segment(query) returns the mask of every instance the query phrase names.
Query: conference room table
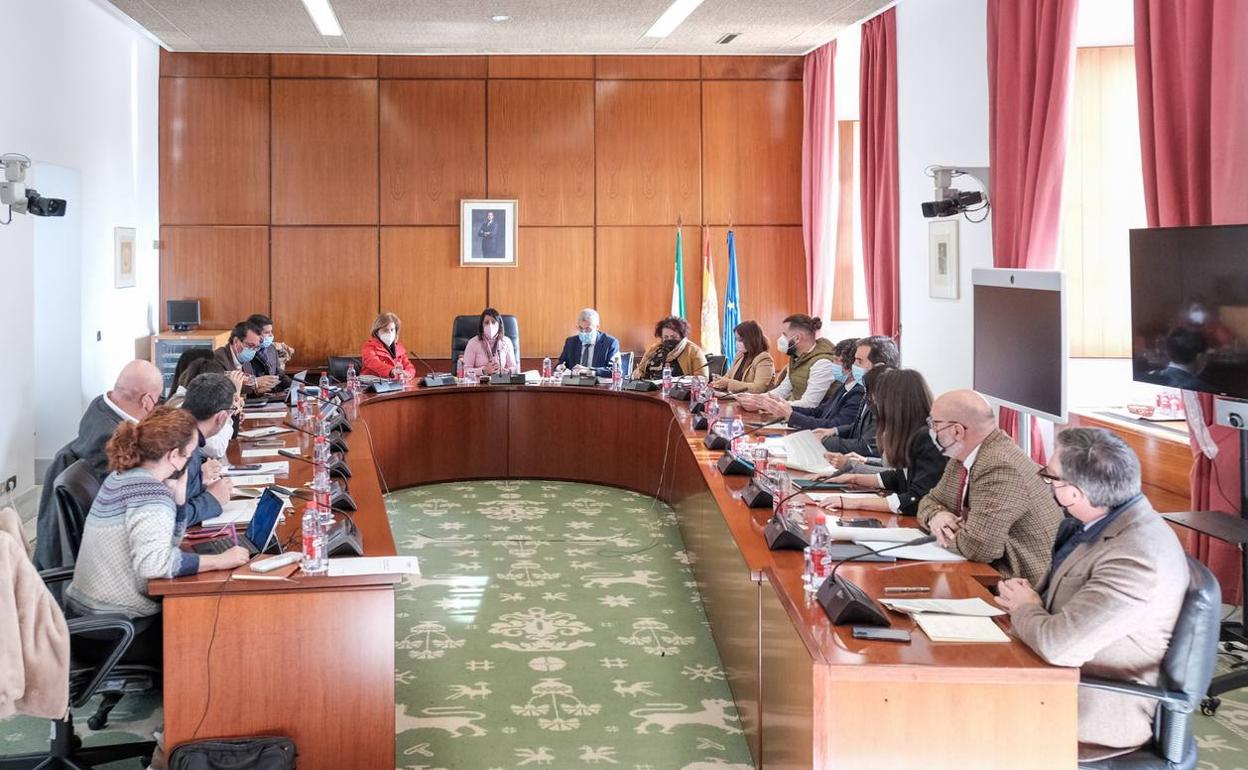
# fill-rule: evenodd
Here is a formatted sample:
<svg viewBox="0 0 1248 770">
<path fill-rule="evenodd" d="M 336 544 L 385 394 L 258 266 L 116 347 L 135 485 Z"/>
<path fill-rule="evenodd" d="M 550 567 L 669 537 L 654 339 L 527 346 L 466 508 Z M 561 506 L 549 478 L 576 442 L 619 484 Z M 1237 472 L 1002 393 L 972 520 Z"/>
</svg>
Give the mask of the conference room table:
<svg viewBox="0 0 1248 770">
<path fill-rule="evenodd" d="M 721 475 L 715 466 L 723 452 L 706 449 L 686 403 L 649 393 L 543 384 L 415 388 L 361 397 L 346 407 L 356 429 L 345 436 L 353 475 L 349 482 L 366 556 L 395 554 L 382 493 L 421 484 L 479 479 L 554 479 L 605 485 L 657 496 L 673 509 L 755 764 L 761 768 L 1075 768 L 1078 670 L 1049 666 L 1018 640 L 992 644 L 932 643 L 907 616 L 889 613 L 893 627 L 913 630 L 910 643 L 854 640 L 848 626 L 834 626 L 803 585 L 801 552 L 768 550 L 762 532 L 771 510 L 750 508 L 741 500 L 747 477 Z M 338 578 L 302 576 L 276 585 L 245 583 L 212 573 L 152 583 L 152 592 L 165 597 L 165 711 L 167 746 L 195 737 L 288 734 L 298 745 L 301 768 L 394 767 L 393 576 Z M 844 565 L 838 572 L 878 599 L 886 586 L 930 586 L 929 598 L 989 597 L 998 574 L 984 564 L 902 562 Z M 893 526 L 914 526 L 909 517 L 855 512 Z M 310 480 L 310 466 L 292 462 L 290 486 Z M 297 531 L 297 514 L 280 526 L 283 538 Z"/>
</svg>

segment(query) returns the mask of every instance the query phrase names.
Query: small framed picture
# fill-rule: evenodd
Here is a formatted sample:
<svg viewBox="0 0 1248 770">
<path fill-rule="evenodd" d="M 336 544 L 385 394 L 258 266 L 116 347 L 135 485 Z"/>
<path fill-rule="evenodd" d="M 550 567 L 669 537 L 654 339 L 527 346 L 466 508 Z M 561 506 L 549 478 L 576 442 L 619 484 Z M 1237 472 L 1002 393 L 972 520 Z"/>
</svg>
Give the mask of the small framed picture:
<svg viewBox="0 0 1248 770">
<path fill-rule="evenodd" d="M 959 261 L 958 218 L 948 218 L 929 223 L 929 297 L 941 299 L 959 299 L 960 284 Z"/>
<path fill-rule="evenodd" d="M 115 262 L 115 288 L 128 288 L 137 286 L 136 228 L 114 227 Z"/>
<path fill-rule="evenodd" d="M 518 204 L 517 200 L 461 200 L 461 266 L 516 267 Z"/>
</svg>

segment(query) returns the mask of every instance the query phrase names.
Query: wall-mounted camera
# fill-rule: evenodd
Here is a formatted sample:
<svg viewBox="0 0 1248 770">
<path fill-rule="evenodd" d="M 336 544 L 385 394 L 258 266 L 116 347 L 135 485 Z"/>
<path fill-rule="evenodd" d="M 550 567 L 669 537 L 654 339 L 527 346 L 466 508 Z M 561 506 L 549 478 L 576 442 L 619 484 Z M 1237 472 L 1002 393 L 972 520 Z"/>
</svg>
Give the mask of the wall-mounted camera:
<svg viewBox="0 0 1248 770">
<path fill-rule="evenodd" d="M 3 181 L 0 181 L 0 204 L 7 205 L 10 211 L 9 219 L 0 224 L 9 224 L 13 213 L 41 216 L 64 216 L 67 204 L 66 200 L 41 196 L 38 191 L 25 185 L 27 172 L 32 164 L 29 157 L 14 153 L 0 155 L 0 166 L 3 170 Z"/>
<path fill-rule="evenodd" d="M 924 218 L 948 217 L 963 213 L 970 222 L 983 222 L 990 207 L 989 198 L 989 167 L 980 167 L 929 166 L 925 171 L 934 180 L 936 200 L 921 203 Z M 978 182 L 982 190 L 964 191 L 953 187 L 954 178 L 965 176 Z M 979 218 L 971 218 L 970 213 L 984 212 Z"/>
</svg>

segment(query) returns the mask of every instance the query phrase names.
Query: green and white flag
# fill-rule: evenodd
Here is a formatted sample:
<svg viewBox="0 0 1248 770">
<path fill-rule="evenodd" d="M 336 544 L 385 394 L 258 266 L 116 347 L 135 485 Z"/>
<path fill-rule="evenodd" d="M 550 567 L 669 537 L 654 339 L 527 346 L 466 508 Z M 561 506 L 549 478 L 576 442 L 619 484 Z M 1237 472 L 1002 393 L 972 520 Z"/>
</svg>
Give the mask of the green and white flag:
<svg viewBox="0 0 1248 770">
<path fill-rule="evenodd" d="M 683 251 L 681 231 L 678 226 L 676 236 L 675 259 L 675 271 L 672 290 L 671 310 L 669 314 L 683 318 L 686 314 L 684 277 L 683 276 Z"/>
</svg>

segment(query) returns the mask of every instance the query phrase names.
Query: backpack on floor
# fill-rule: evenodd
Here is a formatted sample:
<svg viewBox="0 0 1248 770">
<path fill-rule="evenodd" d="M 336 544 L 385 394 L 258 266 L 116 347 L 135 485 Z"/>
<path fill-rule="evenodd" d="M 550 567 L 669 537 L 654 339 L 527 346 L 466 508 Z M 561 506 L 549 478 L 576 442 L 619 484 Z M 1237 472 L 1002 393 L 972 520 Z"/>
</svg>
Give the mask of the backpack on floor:
<svg viewBox="0 0 1248 770">
<path fill-rule="evenodd" d="M 295 770 L 296 747 L 292 739 L 281 737 L 250 737 L 234 739 L 209 739 L 179 745 L 171 754 L 169 765 L 170 770 Z"/>
</svg>

